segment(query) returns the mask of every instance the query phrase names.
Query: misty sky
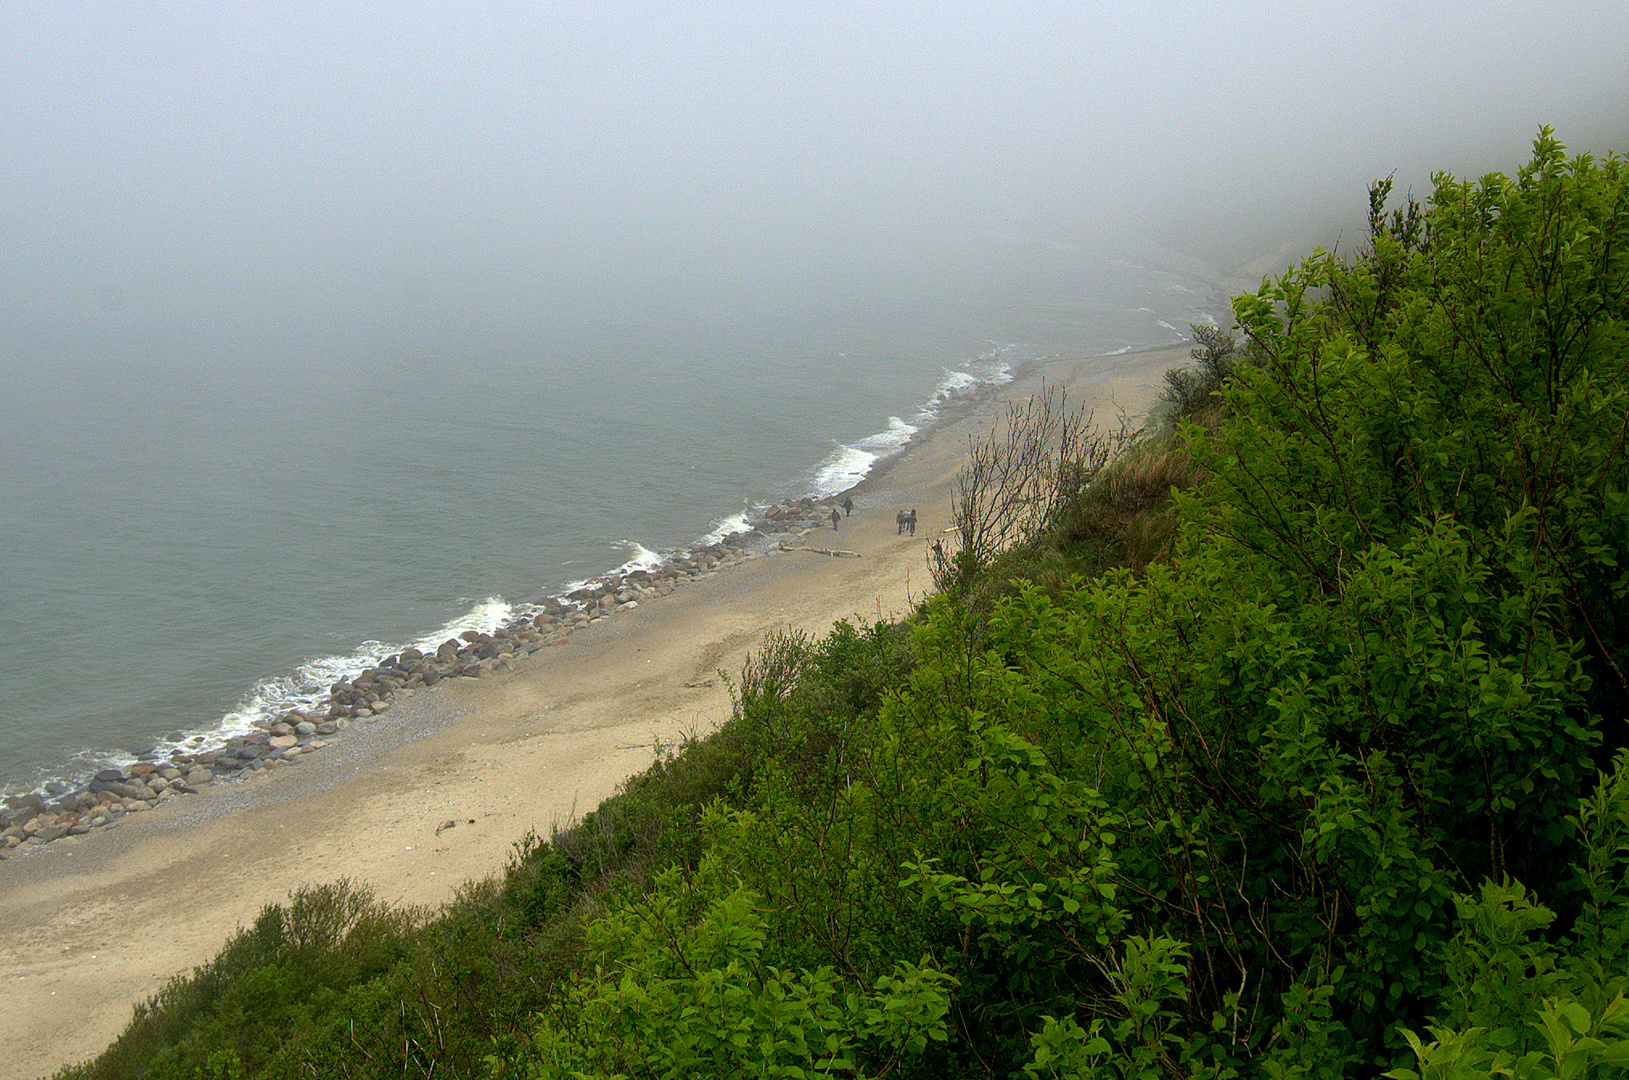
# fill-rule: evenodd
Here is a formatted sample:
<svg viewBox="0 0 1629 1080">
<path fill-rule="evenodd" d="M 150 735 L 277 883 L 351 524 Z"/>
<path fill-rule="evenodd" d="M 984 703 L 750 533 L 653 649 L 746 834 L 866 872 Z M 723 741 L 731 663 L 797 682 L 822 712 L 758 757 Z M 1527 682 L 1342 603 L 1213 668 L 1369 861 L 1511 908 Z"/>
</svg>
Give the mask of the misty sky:
<svg viewBox="0 0 1629 1080">
<path fill-rule="evenodd" d="M 1005 242 L 1116 244 L 1127 238 L 1271 237 L 1274 220 L 1341 206 L 1360 219 L 1364 185 L 1389 171 L 1422 192 L 1431 168 L 1514 170 L 1542 122 L 1577 149 L 1603 150 L 1628 144 L 1629 6 L 1620 2 L 1126 3 L 590 3 L 443 2 L 431 4 L 0 0 L 0 276 L 0 317 L 14 329 L 140 319 L 155 323 L 380 321 L 420 308 L 512 320 L 648 288 L 770 296 L 930 282 Z"/>
</svg>

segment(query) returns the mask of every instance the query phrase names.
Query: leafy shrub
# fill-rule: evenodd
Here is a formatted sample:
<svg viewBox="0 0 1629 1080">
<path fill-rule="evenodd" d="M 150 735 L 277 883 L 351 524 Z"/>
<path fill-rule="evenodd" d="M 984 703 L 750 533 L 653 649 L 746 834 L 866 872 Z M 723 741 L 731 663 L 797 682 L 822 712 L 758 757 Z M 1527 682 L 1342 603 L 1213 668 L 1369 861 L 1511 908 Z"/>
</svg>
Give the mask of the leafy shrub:
<svg viewBox="0 0 1629 1080">
<path fill-rule="evenodd" d="M 1197 367 L 1168 369 L 1163 377 L 1166 385 L 1160 400 L 1167 405 L 1167 419 L 1172 423 L 1203 418 L 1212 422 L 1217 419 L 1217 399 L 1222 389 L 1234 373 L 1238 348 L 1237 339 L 1232 333 L 1216 326 L 1190 324 L 1190 331 L 1196 344 L 1189 354 L 1197 363 Z"/>
</svg>

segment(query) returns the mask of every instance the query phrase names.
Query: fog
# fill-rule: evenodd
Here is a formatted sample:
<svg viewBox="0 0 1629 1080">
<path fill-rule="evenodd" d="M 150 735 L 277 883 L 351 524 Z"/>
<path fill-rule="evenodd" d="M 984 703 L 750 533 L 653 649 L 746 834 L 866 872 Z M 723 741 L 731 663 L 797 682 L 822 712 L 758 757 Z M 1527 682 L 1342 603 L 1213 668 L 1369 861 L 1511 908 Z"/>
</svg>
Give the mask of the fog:
<svg viewBox="0 0 1629 1080">
<path fill-rule="evenodd" d="M 1351 238 L 1370 179 L 1396 172 L 1400 188 L 1426 191 L 1430 171 L 1515 170 L 1542 123 L 1577 150 L 1626 146 L 1629 8 L 1619 3 L 1049 3 L 513 3 L 41 3 L 0 4 L 0 339 L 13 353 L 118 328 L 207 333 L 238 326 L 295 337 L 341 330 L 384 333 L 414 319 L 541 327 L 630 307 L 846 304 L 870 297 L 958 295 L 1024 269 L 1032 252 L 1065 249 L 1185 252 L 1227 269 L 1294 243 Z"/>
</svg>

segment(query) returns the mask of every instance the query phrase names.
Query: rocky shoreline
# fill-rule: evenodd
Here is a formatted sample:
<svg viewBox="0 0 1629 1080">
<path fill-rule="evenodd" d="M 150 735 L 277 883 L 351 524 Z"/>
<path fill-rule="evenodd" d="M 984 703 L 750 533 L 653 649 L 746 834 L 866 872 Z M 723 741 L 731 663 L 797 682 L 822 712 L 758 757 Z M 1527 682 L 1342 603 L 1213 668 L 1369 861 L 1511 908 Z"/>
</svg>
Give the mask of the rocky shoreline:
<svg viewBox="0 0 1629 1080">
<path fill-rule="evenodd" d="M 256 776 L 293 765 L 330 744 L 355 723 L 378 723 L 398 696 L 434 687 L 449 678 L 478 678 L 509 669 L 516 662 L 622 611 L 668 595 L 679 586 L 775 549 L 775 537 L 825 528 L 835 500 L 804 498 L 770 506 L 751 517 L 749 530 L 666 559 L 656 567 L 613 574 L 530 606 L 537 610 L 491 632 L 470 630 L 443 642 L 431 653 L 410 647 L 351 677 L 335 682 L 319 706 L 255 722 L 257 730 L 204 750 L 175 749 L 163 756 L 145 755 L 126 767 L 102 769 L 86 784 L 52 782 L 42 790 L 13 793 L 0 800 L 0 860 L 65 837 L 85 835 L 215 783 Z"/>
</svg>

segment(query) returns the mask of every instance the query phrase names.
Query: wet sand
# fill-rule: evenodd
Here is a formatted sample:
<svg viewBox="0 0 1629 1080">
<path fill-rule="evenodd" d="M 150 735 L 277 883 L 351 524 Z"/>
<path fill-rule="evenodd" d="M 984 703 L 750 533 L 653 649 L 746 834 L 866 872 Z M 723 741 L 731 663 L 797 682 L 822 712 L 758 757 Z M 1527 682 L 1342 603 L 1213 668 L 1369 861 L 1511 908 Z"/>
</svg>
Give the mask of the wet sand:
<svg viewBox="0 0 1629 1080">
<path fill-rule="evenodd" d="M 1005 388 L 942 423 L 854 490 L 856 509 L 838 528 L 812 531 L 803 544 L 856 552 L 856 559 L 791 550 L 741 563 L 602 621 L 488 679 L 456 679 L 406 698 L 375 724 L 358 724 L 323 752 L 257 780 L 218 785 L 86 836 L 59 840 L 0 862 L 0 1046 L 0 1077 L 38 1078 L 99 1053 L 130 1021 L 132 1008 L 174 976 L 210 959 L 233 931 L 297 887 L 347 877 L 394 903 L 438 905 L 463 883 L 499 872 L 519 838 L 569 821 L 592 808 L 652 760 L 655 745 L 708 733 L 729 716 L 730 699 L 721 671 L 733 676 L 772 629 L 795 629 L 821 635 L 839 618 L 865 622 L 904 614 L 931 589 L 926 547 L 948 527 L 953 484 L 972 438 L 987 436 L 1012 399 L 1024 400 L 1046 383 L 1067 387 L 1069 402 L 1093 409 L 1099 426 L 1116 427 L 1122 413 L 1137 422 L 1157 397 L 1167 368 L 1188 362 L 1187 345 L 1166 350 L 1034 364 Z M 896 535 L 895 513 L 914 506 L 920 514 L 915 536 Z"/>
</svg>

